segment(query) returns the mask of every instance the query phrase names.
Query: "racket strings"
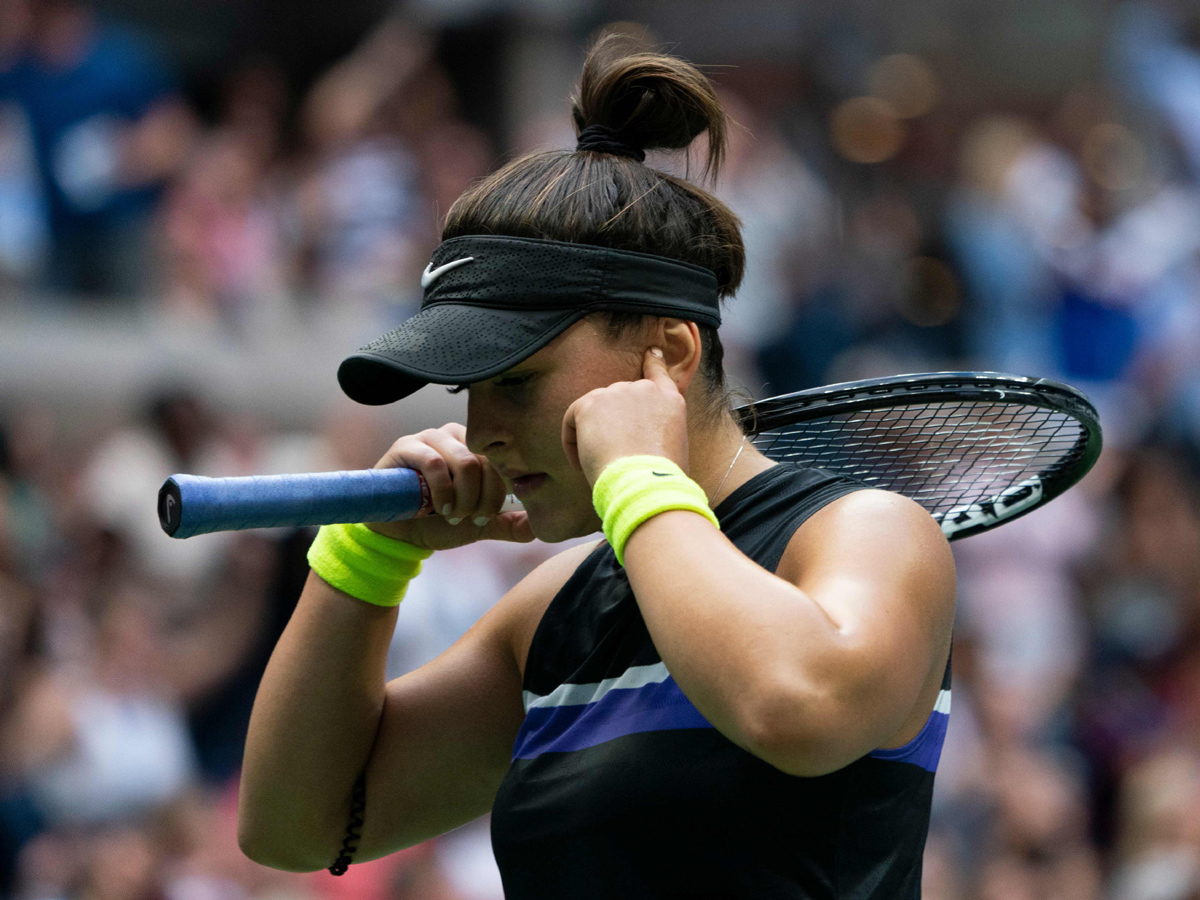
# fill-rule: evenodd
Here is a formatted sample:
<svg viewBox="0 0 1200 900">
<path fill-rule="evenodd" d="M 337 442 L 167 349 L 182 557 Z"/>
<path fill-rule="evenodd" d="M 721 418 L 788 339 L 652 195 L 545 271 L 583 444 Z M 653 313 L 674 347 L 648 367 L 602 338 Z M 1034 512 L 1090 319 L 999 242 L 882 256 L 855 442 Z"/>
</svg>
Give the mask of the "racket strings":
<svg viewBox="0 0 1200 900">
<path fill-rule="evenodd" d="M 778 428 L 752 436 L 756 446 L 773 459 L 837 471 L 872 486 L 902 493 L 922 504 L 935 518 L 982 497 L 995 496 L 1034 476 L 1051 483 L 1056 474 L 1071 469 L 1084 451 L 1088 439 L 1084 427 L 1075 417 L 1060 411 L 1027 404 L 970 400 L 915 403 L 873 410 L 844 413 Z"/>
</svg>

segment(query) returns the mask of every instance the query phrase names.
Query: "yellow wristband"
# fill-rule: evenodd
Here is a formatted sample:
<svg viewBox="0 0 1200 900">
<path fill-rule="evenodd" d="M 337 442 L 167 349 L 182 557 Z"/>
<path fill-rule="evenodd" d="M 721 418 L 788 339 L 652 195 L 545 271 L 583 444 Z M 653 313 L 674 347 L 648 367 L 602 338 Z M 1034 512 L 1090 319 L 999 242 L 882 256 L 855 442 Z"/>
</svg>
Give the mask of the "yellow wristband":
<svg viewBox="0 0 1200 900">
<path fill-rule="evenodd" d="M 684 473 L 676 463 L 664 457 L 641 455 L 619 458 L 604 468 L 594 486 L 593 499 L 595 508 L 602 521 L 605 535 L 613 549 L 619 564 L 623 565 L 623 553 L 626 542 L 640 524 L 661 512 L 677 509 L 691 510 L 704 516 L 719 528 L 718 520 L 710 508 L 704 490 Z"/>
<path fill-rule="evenodd" d="M 432 551 L 379 534 L 361 524 L 323 525 L 306 556 L 313 571 L 330 585 L 364 602 L 387 607 L 398 605 L 404 597 L 409 581 L 419 573 L 422 561 L 431 555 Z"/>
</svg>

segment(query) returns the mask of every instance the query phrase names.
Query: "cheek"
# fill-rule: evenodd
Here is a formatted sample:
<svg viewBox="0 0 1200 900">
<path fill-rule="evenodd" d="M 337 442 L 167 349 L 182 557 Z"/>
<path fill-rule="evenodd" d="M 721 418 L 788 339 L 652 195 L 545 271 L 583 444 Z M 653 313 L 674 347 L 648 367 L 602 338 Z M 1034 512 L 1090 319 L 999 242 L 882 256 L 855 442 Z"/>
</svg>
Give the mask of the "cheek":
<svg viewBox="0 0 1200 900">
<path fill-rule="evenodd" d="M 575 401 L 589 392 L 631 377 L 628 371 L 629 360 L 613 354 L 582 354 L 578 365 L 567 365 L 558 369 L 543 381 L 531 403 L 520 415 L 519 432 L 526 438 L 521 442 L 532 459 L 536 459 L 546 466 L 556 459 L 560 461 L 563 470 L 569 469 L 574 472 L 567 460 L 561 444 L 562 424 L 566 412 Z M 579 479 L 587 485 L 580 472 Z"/>
<path fill-rule="evenodd" d="M 626 354 L 609 353 L 583 356 L 576 362 L 567 366 L 545 385 L 544 398 L 546 407 L 558 410 L 560 419 L 574 401 L 594 390 L 605 388 L 617 382 L 635 380 L 641 377 L 641 371 L 636 364 L 636 360 Z"/>
</svg>

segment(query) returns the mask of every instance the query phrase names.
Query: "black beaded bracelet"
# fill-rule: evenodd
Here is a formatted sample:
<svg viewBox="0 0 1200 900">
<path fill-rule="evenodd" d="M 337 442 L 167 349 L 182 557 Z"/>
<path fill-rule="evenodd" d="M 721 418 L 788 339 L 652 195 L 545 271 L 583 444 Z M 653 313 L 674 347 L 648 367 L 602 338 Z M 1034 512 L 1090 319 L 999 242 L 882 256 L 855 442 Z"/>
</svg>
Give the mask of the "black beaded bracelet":
<svg viewBox="0 0 1200 900">
<path fill-rule="evenodd" d="M 334 876 L 341 876 L 347 871 L 353 855 L 357 851 L 365 814 L 365 771 L 357 777 L 352 789 L 350 815 L 340 853 L 336 861 L 327 870 Z"/>
</svg>

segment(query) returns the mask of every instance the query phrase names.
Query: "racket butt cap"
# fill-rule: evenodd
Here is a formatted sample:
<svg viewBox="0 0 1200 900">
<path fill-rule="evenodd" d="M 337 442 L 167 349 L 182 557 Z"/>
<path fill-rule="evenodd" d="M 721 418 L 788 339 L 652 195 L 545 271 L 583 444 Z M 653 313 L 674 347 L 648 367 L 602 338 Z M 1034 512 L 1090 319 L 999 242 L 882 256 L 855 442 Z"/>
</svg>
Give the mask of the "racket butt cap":
<svg viewBox="0 0 1200 900">
<path fill-rule="evenodd" d="M 168 536 L 174 536 L 179 527 L 181 520 L 182 505 L 180 488 L 173 478 L 168 478 L 160 489 L 158 496 L 157 508 L 161 526 Z"/>
</svg>

